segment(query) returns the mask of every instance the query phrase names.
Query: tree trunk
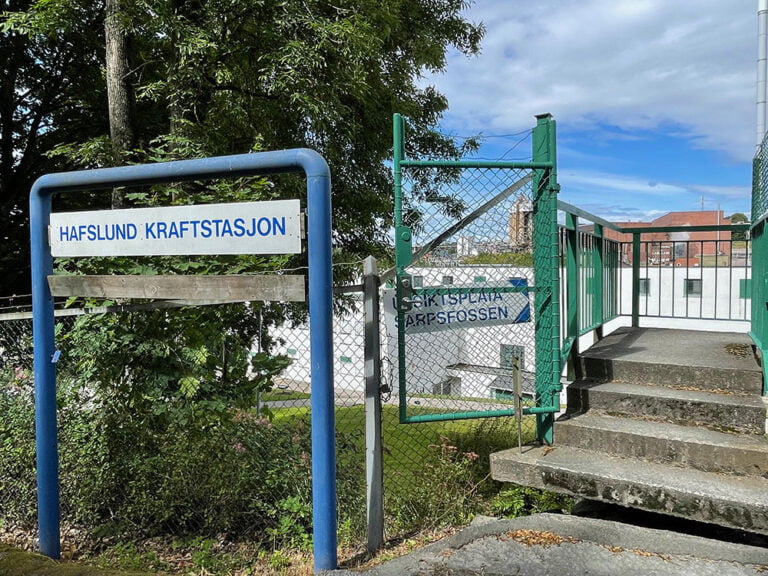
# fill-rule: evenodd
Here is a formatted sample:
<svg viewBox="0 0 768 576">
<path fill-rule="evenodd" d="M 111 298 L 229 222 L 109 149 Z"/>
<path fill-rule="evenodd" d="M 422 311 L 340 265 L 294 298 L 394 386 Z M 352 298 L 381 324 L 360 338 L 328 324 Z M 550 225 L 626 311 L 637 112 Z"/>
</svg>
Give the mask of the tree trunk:
<svg viewBox="0 0 768 576">
<path fill-rule="evenodd" d="M 135 149 L 136 145 L 135 116 L 135 97 L 133 85 L 131 81 L 130 52 L 130 38 L 125 28 L 124 0 L 106 0 L 105 36 L 106 48 L 106 75 L 110 132 L 116 165 L 123 164 Z M 112 191 L 112 208 L 119 208 L 125 205 L 125 189 L 117 188 Z"/>
</svg>

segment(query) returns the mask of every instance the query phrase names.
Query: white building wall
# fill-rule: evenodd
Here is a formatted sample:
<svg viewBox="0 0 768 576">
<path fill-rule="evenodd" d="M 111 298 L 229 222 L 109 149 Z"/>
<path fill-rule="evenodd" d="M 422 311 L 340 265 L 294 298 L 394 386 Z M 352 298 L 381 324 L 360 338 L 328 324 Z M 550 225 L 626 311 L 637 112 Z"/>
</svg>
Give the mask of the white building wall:
<svg viewBox="0 0 768 576">
<path fill-rule="evenodd" d="M 750 299 L 739 298 L 740 282 L 749 276 L 749 270 L 740 268 L 642 268 L 640 278 L 647 278 L 650 291 L 640 299 L 641 326 L 747 332 L 749 327 Z M 526 323 L 413 334 L 408 335 L 406 363 L 408 389 L 414 393 L 433 393 L 451 377 L 461 378 L 461 388 L 452 392 L 461 396 L 488 397 L 496 376 L 469 372 L 448 368 L 457 364 L 481 366 L 500 366 L 502 345 L 524 347 L 524 371 L 535 372 L 534 322 Z M 361 311 L 333 320 L 335 389 L 364 392 L 363 316 Z M 440 286 L 451 276 L 453 286 L 470 286 L 482 282 L 504 282 L 513 277 L 524 277 L 533 285 L 533 271 L 529 268 L 488 266 L 441 268 L 410 268 L 412 276 L 420 276 L 423 287 Z M 308 325 L 274 327 L 270 333 L 279 342 L 274 351 L 295 360 L 280 377 L 290 386 L 308 389 L 310 380 L 310 350 Z M 398 376 L 397 335 L 392 315 L 382 314 L 383 373 L 397 394 Z M 630 325 L 632 269 L 626 267 L 619 270 L 619 312 L 624 315 L 605 325 L 605 334 L 621 326 Z M 701 295 L 685 295 L 685 280 L 701 280 Z M 592 335 L 581 337 L 580 348 L 585 349 L 592 343 Z"/>
<path fill-rule="evenodd" d="M 640 316 L 661 316 L 677 318 L 695 318 L 723 320 L 750 320 L 751 299 L 739 297 L 740 283 L 750 276 L 750 270 L 745 268 L 690 268 L 659 267 L 655 268 L 641 268 L 640 273 L 641 281 L 647 279 L 648 292 L 640 295 Z M 629 267 L 620 269 L 620 310 L 622 314 L 631 314 L 632 306 L 632 271 Z M 687 280 L 700 281 L 700 294 L 688 293 L 686 286 Z"/>
</svg>

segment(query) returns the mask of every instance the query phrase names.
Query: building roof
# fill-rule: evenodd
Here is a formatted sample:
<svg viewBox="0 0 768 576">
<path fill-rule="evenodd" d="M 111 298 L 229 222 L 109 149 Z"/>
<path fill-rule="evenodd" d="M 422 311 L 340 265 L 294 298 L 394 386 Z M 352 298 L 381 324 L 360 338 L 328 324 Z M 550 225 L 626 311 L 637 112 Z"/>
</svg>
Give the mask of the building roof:
<svg viewBox="0 0 768 576">
<path fill-rule="evenodd" d="M 715 225 L 731 225 L 730 218 L 725 217 L 723 211 L 719 210 L 717 211 L 692 211 L 670 212 L 654 220 L 649 224 L 652 226 L 692 226 Z"/>
</svg>

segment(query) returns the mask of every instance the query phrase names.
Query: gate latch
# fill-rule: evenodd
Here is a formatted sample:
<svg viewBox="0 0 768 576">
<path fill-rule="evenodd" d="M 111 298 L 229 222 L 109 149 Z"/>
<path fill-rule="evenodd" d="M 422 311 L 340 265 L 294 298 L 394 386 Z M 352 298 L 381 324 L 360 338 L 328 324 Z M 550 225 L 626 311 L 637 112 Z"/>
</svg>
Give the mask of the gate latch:
<svg viewBox="0 0 768 576">
<path fill-rule="evenodd" d="M 399 306 L 402 311 L 410 311 L 413 307 L 413 285 L 411 276 L 407 275 L 399 277 L 399 293 L 400 297 L 399 302 Z"/>
</svg>

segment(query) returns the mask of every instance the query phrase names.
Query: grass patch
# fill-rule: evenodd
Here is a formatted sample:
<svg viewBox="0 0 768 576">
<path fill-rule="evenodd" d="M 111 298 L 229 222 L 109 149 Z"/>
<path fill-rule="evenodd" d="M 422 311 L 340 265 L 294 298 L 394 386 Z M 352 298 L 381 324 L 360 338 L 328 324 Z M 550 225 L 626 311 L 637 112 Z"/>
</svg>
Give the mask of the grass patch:
<svg viewBox="0 0 768 576">
<path fill-rule="evenodd" d="M 310 399 L 311 395 L 308 393 L 296 391 L 275 389 L 261 394 L 260 399 L 262 402 L 281 401 L 299 400 Z"/>
<path fill-rule="evenodd" d="M 98 567 L 56 562 L 41 555 L 20 550 L 0 543 L 0 573 L 4 576 L 149 576 L 158 572 L 128 572 Z"/>
<path fill-rule="evenodd" d="M 396 484 L 387 488 L 396 489 L 398 485 L 409 485 L 413 480 L 413 472 L 423 467 L 436 446 L 441 445 L 446 439 L 464 451 L 476 453 L 487 462 L 492 452 L 517 445 L 517 426 L 514 417 L 462 420 L 409 424 L 400 424 L 399 419 L 399 408 L 394 405 L 383 405 L 382 410 L 382 435 L 384 450 L 385 483 Z M 347 433 L 365 431 L 365 409 L 363 405 L 337 407 L 335 411 L 336 427 L 338 431 Z M 272 410 L 274 424 L 287 425 L 296 420 L 309 420 L 310 410 L 306 407 L 292 407 Z M 535 439 L 535 416 L 525 416 L 523 420 L 523 443 L 529 443 Z M 434 409 L 408 407 L 412 414 L 421 414 L 435 413 Z M 356 449 L 365 452 L 364 435 L 357 439 Z"/>
</svg>

